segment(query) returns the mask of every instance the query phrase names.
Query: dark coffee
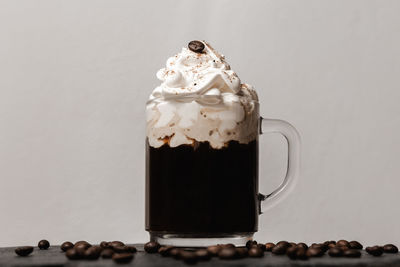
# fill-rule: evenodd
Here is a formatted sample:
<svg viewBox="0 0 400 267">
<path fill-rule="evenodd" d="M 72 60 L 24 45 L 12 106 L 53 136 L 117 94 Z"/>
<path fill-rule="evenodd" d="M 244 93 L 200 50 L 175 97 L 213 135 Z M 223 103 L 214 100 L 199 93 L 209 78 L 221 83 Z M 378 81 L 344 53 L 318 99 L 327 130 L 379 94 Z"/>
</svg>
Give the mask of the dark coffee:
<svg viewBox="0 0 400 267">
<path fill-rule="evenodd" d="M 213 149 L 208 142 L 198 142 L 194 145 L 181 145 L 177 147 L 171 147 L 167 144 L 157 148 L 151 147 L 146 141 L 146 231 L 173 234 L 190 234 L 194 236 L 209 237 L 222 235 L 226 233 L 232 234 L 237 233 L 254 233 L 257 229 L 259 209 L 258 192 L 258 144 L 255 140 L 247 144 L 241 144 L 235 141 L 231 141 L 224 147 L 220 149 Z"/>
</svg>

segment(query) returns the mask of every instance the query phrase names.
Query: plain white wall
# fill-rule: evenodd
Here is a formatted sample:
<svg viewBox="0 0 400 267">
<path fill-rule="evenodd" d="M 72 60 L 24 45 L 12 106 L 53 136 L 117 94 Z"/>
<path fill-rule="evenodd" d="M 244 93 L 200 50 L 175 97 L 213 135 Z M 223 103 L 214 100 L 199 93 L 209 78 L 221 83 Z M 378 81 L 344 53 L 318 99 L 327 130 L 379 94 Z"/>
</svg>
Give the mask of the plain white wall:
<svg viewBox="0 0 400 267">
<path fill-rule="evenodd" d="M 176 53 L 192 39 L 205 39 L 226 56 L 228 61 L 243 81 L 254 85 L 258 89 L 263 116 L 290 121 L 301 133 L 303 144 L 303 168 L 301 178 L 293 193 L 280 204 L 260 217 L 260 230 L 255 238 L 266 241 L 288 240 L 313 242 L 340 238 L 357 239 L 368 244 L 400 241 L 399 215 L 400 185 L 399 143 L 400 129 L 400 1 L 320 1 L 261 1 L 118 1 L 114 0 L 62 1 L 45 0 L 27 1 L 2 0 L 0 4 L 0 189 L 0 246 L 32 244 L 45 237 L 55 244 L 67 240 L 85 239 L 93 242 L 118 239 L 130 242 L 142 242 L 148 239 L 144 226 L 144 105 L 149 94 L 158 83 L 155 74 L 168 57 Z M 281 136 L 262 137 L 260 188 L 266 193 L 279 183 L 285 168 L 285 145 Z"/>
</svg>

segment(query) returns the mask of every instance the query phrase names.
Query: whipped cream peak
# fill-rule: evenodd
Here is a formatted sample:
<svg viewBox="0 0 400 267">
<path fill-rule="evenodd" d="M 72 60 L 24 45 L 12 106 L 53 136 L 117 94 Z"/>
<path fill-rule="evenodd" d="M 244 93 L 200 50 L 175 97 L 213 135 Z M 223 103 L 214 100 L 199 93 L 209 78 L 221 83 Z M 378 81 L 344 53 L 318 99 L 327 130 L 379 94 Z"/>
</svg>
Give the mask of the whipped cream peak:
<svg viewBox="0 0 400 267">
<path fill-rule="evenodd" d="M 221 93 L 230 93 L 237 94 L 240 90 L 241 82 L 236 73 L 232 71 L 229 64 L 225 61 L 225 57 L 214 49 L 207 43 L 203 41 L 204 47 L 203 52 L 194 52 L 187 48 L 182 48 L 181 52 L 167 60 L 166 67 L 161 69 L 157 73 L 157 78 L 162 82 L 160 86 L 156 88 L 150 98 L 151 101 L 156 98 L 175 99 L 179 99 L 182 101 L 187 101 L 193 99 L 198 99 L 204 102 L 219 103 Z"/>
<path fill-rule="evenodd" d="M 232 140 L 247 143 L 257 138 L 258 134 L 258 99 L 257 94 L 251 85 L 242 83 L 237 75 L 226 61 L 224 56 L 219 53 L 206 42 L 196 41 L 195 52 L 187 48 L 182 48 L 181 52 L 167 60 L 166 66 L 157 72 L 157 78 L 161 81 L 160 85 L 153 90 L 146 107 L 147 125 L 147 136 L 150 146 L 159 147 L 166 143 L 171 147 L 198 142 L 209 142 L 212 147 L 220 148 Z"/>
</svg>

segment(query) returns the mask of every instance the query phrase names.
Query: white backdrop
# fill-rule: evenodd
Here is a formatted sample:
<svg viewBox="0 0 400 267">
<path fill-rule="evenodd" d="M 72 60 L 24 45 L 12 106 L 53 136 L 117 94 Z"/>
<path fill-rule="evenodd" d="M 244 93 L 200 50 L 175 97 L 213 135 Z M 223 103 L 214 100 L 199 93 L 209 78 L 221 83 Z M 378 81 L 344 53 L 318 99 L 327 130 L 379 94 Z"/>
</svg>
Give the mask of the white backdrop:
<svg viewBox="0 0 400 267">
<path fill-rule="evenodd" d="M 67 240 L 85 239 L 92 242 L 115 239 L 131 242 L 142 242 L 148 239 L 144 226 L 144 105 L 149 94 L 158 83 L 155 74 L 168 57 L 176 53 L 192 39 L 205 39 L 226 56 L 228 61 L 243 81 L 254 85 L 258 89 L 263 116 L 290 121 L 301 133 L 303 144 L 302 176 L 293 193 L 280 204 L 260 217 L 260 230 L 256 236 L 258 240 L 275 241 L 282 239 L 311 242 L 342 238 L 357 239 L 368 244 L 400 241 L 399 213 L 400 189 L 399 139 L 400 133 L 400 1 L 320 1 L 261 1 L 118 1 L 114 0 L 62 1 L 45 0 L 27 1 L 1 0 L 0 5 L 0 182 L 0 246 L 32 244 L 45 237 L 55 244 Z M 285 168 L 285 144 L 280 136 L 262 136 L 260 189 L 266 193 L 279 183 Z"/>
</svg>

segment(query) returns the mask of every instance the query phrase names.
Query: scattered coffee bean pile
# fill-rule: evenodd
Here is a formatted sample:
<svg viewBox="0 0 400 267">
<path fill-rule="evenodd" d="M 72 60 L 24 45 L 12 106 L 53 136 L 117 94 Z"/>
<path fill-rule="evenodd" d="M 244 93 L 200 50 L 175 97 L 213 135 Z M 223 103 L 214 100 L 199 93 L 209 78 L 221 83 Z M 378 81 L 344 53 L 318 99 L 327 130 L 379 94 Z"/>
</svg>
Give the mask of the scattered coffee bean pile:
<svg viewBox="0 0 400 267">
<path fill-rule="evenodd" d="M 120 263 L 125 263 L 130 262 L 134 257 L 134 253 L 138 250 L 133 246 L 129 246 L 120 241 L 115 241 L 109 242 L 103 241 L 98 245 L 92 245 L 85 241 L 79 241 L 74 244 L 68 241 L 61 244 L 61 250 L 66 252 L 65 254 L 68 259 L 73 260 L 85 259 L 86 260 L 96 260 L 100 258 L 107 259 L 112 258 L 115 262 Z"/>
<path fill-rule="evenodd" d="M 306 260 L 313 257 L 320 257 L 327 253 L 331 257 L 340 257 L 357 258 L 361 257 L 361 251 L 364 246 L 357 241 L 348 241 L 344 240 L 334 241 L 328 241 L 321 243 L 314 243 L 309 246 L 304 243 L 296 243 L 285 241 L 281 241 L 277 243 L 259 243 L 256 241 L 252 240 L 247 242 L 246 247 L 237 247 L 232 244 L 222 244 L 200 249 L 191 249 L 179 248 L 171 246 L 162 246 L 156 242 L 150 241 L 144 245 L 144 250 L 148 253 L 154 254 L 157 253 L 163 257 L 171 257 L 185 262 L 191 264 L 201 261 L 210 260 L 213 256 L 223 260 L 228 260 L 239 259 L 248 257 L 257 258 L 262 258 L 267 251 L 275 255 L 285 255 L 293 260 Z M 100 258 L 107 259 L 111 258 L 117 263 L 127 263 L 133 260 L 136 247 L 127 245 L 120 241 L 102 242 L 98 245 L 92 245 L 86 241 L 79 241 L 75 243 L 66 241 L 60 247 L 68 259 L 73 260 L 96 260 Z M 398 248 L 392 244 L 387 244 L 383 246 L 377 245 L 365 248 L 365 251 L 372 256 L 380 256 L 385 253 L 398 253 Z M 35 248 L 31 246 L 23 246 L 15 249 L 15 253 L 20 256 L 29 256 Z M 37 247 L 42 250 L 46 250 L 51 246 L 48 240 L 40 240 Z"/>
<path fill-rule="evenodd" d="M 340 257 L 357 258 L 361 257 L 361 251 L 364 247 L 357 241 L 349 241 L 344 240 L 334 241 L 327 241 L 323 243 L 314 243 L 310 246 L 304 243 L 296 243 L 285 241 L 281 241 L 277 243 L 270 243 L 262 244 L 252 240 L 247 242 L 246 247 L 236 247 L 232 244 L 225 244 L 210 246 L 205 249 L 191 250 L 169 246 L 161 246 L 157 243 L 152 241 L 145 244 L 144 248 L 147 253 L 154 253 L 158 252 L 162 257 L 171 257 L 182 260 L 187 263 L 192 264 L 198 261 L 203 261 L 208 260 L 214 257 L 225 260 L 241 259 L 247 257 L 259 258 L 264 256 L 265 252 L 270 252 L 275 255 L 285 255 L 293 260 L 306 260 L 313 257 L 321 257 L 327 252 L 330 257 Z M 374 256 L 379 256 L 385 253 L 398 253 L 398 248 L 390 243 L 384 246 L 375 246 L 366 248 L 366 252 Z"/>
</svg>

